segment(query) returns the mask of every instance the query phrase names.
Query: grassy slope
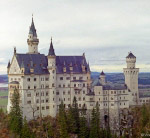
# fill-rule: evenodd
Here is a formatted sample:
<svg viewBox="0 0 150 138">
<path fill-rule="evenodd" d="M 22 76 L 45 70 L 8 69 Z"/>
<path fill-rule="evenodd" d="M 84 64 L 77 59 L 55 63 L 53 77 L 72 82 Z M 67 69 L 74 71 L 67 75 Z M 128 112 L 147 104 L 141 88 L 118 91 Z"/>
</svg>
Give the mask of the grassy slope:
<svg viewBox="0 0 150 138">
<path fill-rule="evenodd" d="M 0 109 L 1 107 L 4 108 L 6 111 L 6 108 L 8 100 L 7 98 L 0 98 Z M 8 91 L 0 90 L 0 96 L 8 96 Z"/>
</svg>

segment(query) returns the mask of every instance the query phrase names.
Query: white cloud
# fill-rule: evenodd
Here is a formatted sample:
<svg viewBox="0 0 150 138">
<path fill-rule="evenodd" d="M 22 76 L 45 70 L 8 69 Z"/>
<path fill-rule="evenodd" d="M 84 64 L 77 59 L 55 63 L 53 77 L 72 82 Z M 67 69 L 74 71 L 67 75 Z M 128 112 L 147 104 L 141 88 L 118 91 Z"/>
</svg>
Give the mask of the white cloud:
<svg viewBox="0 0 150 138">
<path fill-rule="evenodd" d="M 17 51 L 22 53 L 27 50 L 27 43 L 26 41 L 30 24 L 31 24 L 31 16 L 33 12 L 35 24 L 40 42 L 39 47 L 40 51 L 46 53 L 49 47 L 50 37 L 53 36 L 55 51 L 59 54 L 81 54 L 84 52 L 86 52 L 87 59 L 89 60 L 93 70 L 98 69 L 96 66 L 101 66 L 110 72 L 114 70 L 118 71 L 122 71 L 121 67 L 120 65 L 116 66 L 118 64 L 125 64 L 125 62 L 115 61 L 111 61 L 116 59 L 125 60 L 125 55 L 126 57 L 128 51 L 133 51 L 137 57 L 137 62 L 140 66 L 142 64 L 146 65 L 140 67 L 143 68 L 143 71 L 149 71 L 149 67 L 146 64 L 150 58 L 150 53 L 149 55 L 150 47 L 150 7 L 149 9 L 150 1 L 148 0 L 143 1 L 139 0 L 125 0 L 127 1 L 119 0 L 93 0 L 95 1 L 87 0 L 78 0 L 74 1 L 60 0 L 43 0 L 45 1 L 37 0 L 27 0 L 23 1 L 17 0 L 7 0 L 3 1 L 0 1 L 0 18 L 2 19 L 0 23 L 0 56 L 4 58 L 3 62 L 6 64 L 8 60 L 12 58 L 13 52 L 13 47 L 16 46 L 17 47 Z M 112 64 L 112 68 L 109 67 L 108 64 Z M 2 69 L 6 71 L 6 67 Z"/>
</svg>

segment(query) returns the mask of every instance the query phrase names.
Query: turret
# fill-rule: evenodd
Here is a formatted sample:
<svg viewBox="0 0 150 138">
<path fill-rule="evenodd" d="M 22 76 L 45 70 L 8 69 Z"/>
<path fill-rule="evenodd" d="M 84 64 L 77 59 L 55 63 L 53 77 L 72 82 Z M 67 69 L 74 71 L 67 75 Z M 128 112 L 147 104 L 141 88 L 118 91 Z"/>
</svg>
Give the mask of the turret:
<svg viewBox="0 0 150 138">
<path fill-rule="evenodd" d="M 138 84 L 138 78 L 139 68 L 136 68 L 135 62 L 136 64 L 136 57 L 131 53 L 133 52 L 129 52 L 127 57 L 126 58 L 127 68 L 122 69 L 124 70 L 125 81 L 125 85 L 126 84 L 128 89 L 130 93 L 130 105 L 134 105 L 138 104 L 139 99 Z"/>
<path fill-rule="evenodd" d="M 51 89 L 50 90 L 50 102 L 51 100 L 50 105 L 50 109 L 54 109 L 52 110 L 50 110 L 50 115 L 54 117 L 55 115 L 56 117 L 57 109 L 57 101 L 56 97 L 57 99 L 56 94 L 56 59 L 55 52 L 53 46 L 52 39 L 51 37 L 51 41 L 49 50 L 47 58 L 48 58 L 48 65 L 49 75 L 50 73 L 49 78 L 49 85 Z"/>
<path fill-rule="evenodd" d="M 47 58 L 48 56 L 48 67 L 50 67 L 55 66 L 56 62 L 56 58 L 54 48 L 53 49 L 52 37 L 51 40 L 50 46 L 49 50 Z"/>
<path fill-rule="evenodd" d="M 135 68 L 136 58 L 130 51 L 128 55 L 126 58 L 127 68 Z"/>
<path fill-rule="evenodd" d="M 34 23 L 33 18 L 32 16 L 32 22 L 30 27 L 27 41 L 28 45 L 28 54 L 38 54 L 38 48 L 39 38 L 38 40 L 37 35 Z"/>
<path fill-rule="evenodd" d="M 100 74 L 100 84 L 105 85 L 106 83 L 105 77 L 106 79 L 106 77 L 104 72 L 102 71 Z"/>
</svg>

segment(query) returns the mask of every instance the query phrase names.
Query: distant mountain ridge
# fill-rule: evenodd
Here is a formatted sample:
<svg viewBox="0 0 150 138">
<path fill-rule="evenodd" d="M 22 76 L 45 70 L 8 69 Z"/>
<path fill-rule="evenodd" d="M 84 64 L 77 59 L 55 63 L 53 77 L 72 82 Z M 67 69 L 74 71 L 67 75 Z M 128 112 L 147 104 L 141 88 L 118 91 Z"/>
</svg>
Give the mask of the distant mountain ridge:
<svg viewBox="0 0 150 138">
<path fill-rule="evenodd" d="M 113 83 L 122 84 L 124 83 L 124 74 L 122 73 L 106 73 L 106 80 Z M 142 85 L 150 85 L 150 73 L 139 73 L 139 84 Z M 0 83 L 8 83 L 8 76 L 6 75 L 0 75 Z M 94 80 L 99 78 L 99 74 L 101 73 L 97 72 L 91 72 L 91 76 L 92 80 Z"/>
<path fill-rule="evenodd" d="M 124 84 L 124 74 L 122 73 L 106 73 L 106 80 L 110 82 L 120 84 Z M 144 73 L 139 73 L 139 77 L 138 82 L 139 80 L 139 85 L 150 85 L 150 73 L 146 73 L 142 72 Z M 98 79 L 100 74 L 99 72 L 91 72 L 91 76 L 92 80 Z"/>
</svg>

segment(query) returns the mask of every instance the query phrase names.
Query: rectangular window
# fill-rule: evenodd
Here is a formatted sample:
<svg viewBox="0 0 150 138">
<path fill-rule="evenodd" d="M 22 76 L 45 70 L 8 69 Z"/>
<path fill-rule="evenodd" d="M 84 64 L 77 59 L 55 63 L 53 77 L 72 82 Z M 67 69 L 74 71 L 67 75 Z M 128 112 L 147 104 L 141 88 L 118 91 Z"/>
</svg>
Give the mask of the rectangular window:
<svg viewBox="0 0 150 138">
<path fill-rule="evenodd" d="M 45 110 L 45 107 L 42 107 L 42 110 Z"/>
<path fill-rule="evenodd" d="M 46 106 L 46 109 L 49 109 L 49 106 Z"/>
<path fill-rule="evenodd" d="M 63 77 L 60 77 L 60 80 L 63 80 Z"/>
<path fill-rule="evenodd" d="M 36 89 L 36 86 L 34 86 L 34 89 Z"/>
<path fill-rule="evenodd" d="M 28 86 L 28 89 L 30 89 L 30 86 Z"/>
<path fill-rule="evenodd" d="M 74 84 L 74 87 L 76 87 L 76 84 Z"/>
<path fill-rule="evenodd" d="M 39 107 L 37 107 L 37 110 L 39 110 Z"/>
<path fill-rule="evenodd" d="M 63 91 L 63 95 L 65 95 L 65 91 Z"/>
<path fill-rule="evenodd" d="M 85 83 L 83 83 L 83 87 L 85 87 Z"/>
<path fill-rule="evenodd" d="M 38 100 L 37 98 L 36 103 L 39 103 L 39 99 Z"/>
<path fill-rule="evenodd" d="M 31 94 L 27 94 L 27 97 L 31 97 Z"/>
<path fill-rule="evenodd" d="M 76 77 L 73 77 L 73 80 L 76 80 Z"/>
<path fill-rule="evenodd" d="M 68 91 L 68 94 L 70 94 L 70 91 Z"/>
<path fill-rule="evenodd" d="M 59 87 L 61 87 L 61 84 L 59 84 Z"/>
<path fill-rule="evenodd" d="M 48 93 L 48 92 L 46 92 L 46 96 L 50 95 Z"/>
<path fill-rule="evenodd" d="M 65 84 L 63 84 L 63 87 L 65 87 Z"/>
<path fill-rule="evenodd" d="M 49 80 L 48 76 L 47 78 L 45 78 L 46 81 L 50 81 Z"/>
<path fill-rule="evenodd" d="M 27 104 L 31 104 L 31 101 L 27 101 Z"/>
<path fill-rule="evenodd" d="M 36 93 L 36 96 L 39 96 L 39 93 Z"/>
<path fill-rule="evenodd" d="M 56 92 L 56 95 L 59 95 L 59 92 Z"/>
<path fill-rule="evenodd" d="M 79 77 L 79 80 L 82 80 L 83 78 L 84 77 Z"/>
<path fill-rule="evenodd" d="M 50 102 L 49 101 L 49 99 L 46 99 L 46 103 Z"/>
<path fill-rule="evenodd" d="M 55 86 L 53 82 L 52 87 L 56 87 Z"/>
<path fill-rule="evenodd" d="M 68 87 L 70 87 L 70 84 L 68 84 Z"/>
<path fill-rule="evenodd" d="M 70 80 L 70 77 L 66 77 L 66 80 Z"/>
<path fill-rule="evenodd" d="M 27 78 L 27 81 L 30 81 L 30 78 Z"/>
<path fill-rule="evenodd" d="M 36 81 L 36 78 L 34 78 L 34 81 Z"/>
<path fill-rule="evenodd" d="M 41 100 L 41 103 L 44 103 L 44 100 Z"/>
</svg>

